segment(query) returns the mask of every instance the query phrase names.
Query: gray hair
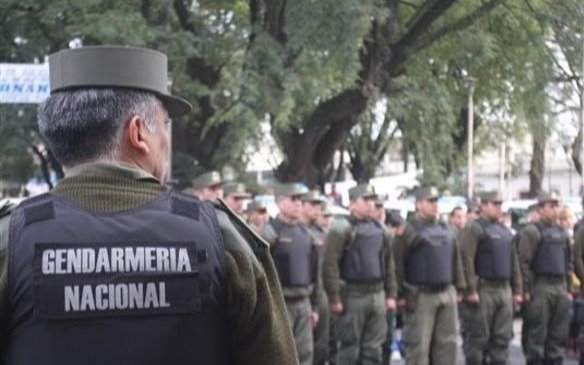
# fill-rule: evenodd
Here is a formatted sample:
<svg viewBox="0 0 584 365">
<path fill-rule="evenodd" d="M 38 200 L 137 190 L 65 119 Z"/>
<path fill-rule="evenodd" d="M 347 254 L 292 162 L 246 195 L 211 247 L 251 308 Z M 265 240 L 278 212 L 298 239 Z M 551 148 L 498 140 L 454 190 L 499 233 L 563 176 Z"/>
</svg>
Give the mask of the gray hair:
<svg viewBox="0 0 584 365">
<path fill-rule="evenodd" d="M 115 161 L 119 158 L 119 149 L 123 130 L 127 122 L 136 114 L 145 119 L 147 130 L 151 133 L 155 131 L 156 119 L 156 112 L 162 108 L 162 102 L 152 93 L 130 90 L 100 88 L 90 89 L 64 90 L 53 94 L 40 105 L 38 111 L 38 123 L 41 134 L 46 139 L 58 161 L 66 167 L 70 167 L 82 163 L 96 160 Z"/>
</svg>

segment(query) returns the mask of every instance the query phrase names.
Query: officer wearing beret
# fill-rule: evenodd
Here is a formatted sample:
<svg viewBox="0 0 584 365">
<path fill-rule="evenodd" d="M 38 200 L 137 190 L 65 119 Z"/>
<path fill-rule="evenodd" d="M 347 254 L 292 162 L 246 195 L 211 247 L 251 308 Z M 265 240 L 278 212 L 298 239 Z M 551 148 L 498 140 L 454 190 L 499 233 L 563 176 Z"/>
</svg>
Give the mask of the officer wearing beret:
<svg viewBox="0 0 584 365">
<path fill-rule="evenodd" d="M 323 207 L 326 201 L 319 191 L 309 191 L 302 199 L 302 222 L 307 228 L 313 237 L 315 244 L 316 253 L 318 257 L 319 272 L 322 272 L 325 248 L 324 243 L 328 230 L 318 224 L 318 220 L 322 213 Z M 319 298 L 318 314 L 319 320 L 313 331 L 314 343 L 314 355 L 313 364 L 318 365 L 324 364 L 328 360 L 329 350 L 330 314 L 328 310 L 328 298 L 322 284 L 322 274 L 318 278 L 321 280 L 317 294 Z"/>
<path fill-rule="evenodd" d="M 223 192 L 224 200 L 228 207 L 236 213 L 241 216 L 244 212 L 244 202 L 252 197 L 250 193 L 246 191 L 246 188 L 244 184 L 235 182 L 226 183 L 223 187 Z"/>
<path fill-rule="evenodd" d="M 269 221 L 262 229 L 262 235 L 271 246 L 270 248 L 276 265 L 283 291 L 290 322 L 293 329 L 297 352 L 302 365 L 312 365 L 314 349 L 312 329 L 318 323 L 318 302 L 319 272 L 314 239 L 309 230 L 300 221 L 302 210 L 302 197 L 309 191 L 303 184 L 295 183 L 288 183 L 277 186 L 275 190 L 276 201 L 280 211 L 277 217 Z"/>
<path fill-rule="evenodd" d="M 525 309 L 524 314 L 524 322 L 526 326 L 526 332 L 525 353 L 528 365 L 542 364 L 549 365 L 562 364 L 563 348 L 567 344 L 569 325 L 569 313 L 571 297 L 569 291 L 572 270 L 570 241 L 568 235 L 558 224 L 559 206 L 560 198 L 554 193 L 547 193 L 543 192 L 537 197 L 540 222 L 528 225 L 520 234 L 518 251 L 523 281 Z"/>
<path fill-rule="evenodd" d="M 508 349 L 512 334 L 513 314 L 513 304 L 521 304 L 522 296 L 521 277 L 518 259 L 510 230 L 501 223 L 502 211 L 502 198 L 500 192 L 494 191 L 481 194 L 481 216 L 469 224 L 461 231 L 460 238 L 461 254 L 467 282 L 467 290 L 464 321 L 467 334 L 464 345 L 466 363 L 480 365 L 486 363 L 494 365 L 503 365 L 507 363 Z"/>
<path fill-rule="evenodd" d="M 386 337 L 387 326 L 385 313 L 395 309 L 396 288 L 394 262 L 391 247 L 391 236 L 383 224 L 372 218 L 376 195 L 373 187 L 367 184 L 361 184 L 349 190 L 351 216 L 347 219 L 338 219 L 330 230 L 325 242 L 326 247 L 323 280 L 329 298 L 331 315 L 335 317 L 335 337 L 340 343 L 336 361 L 336 365 L 363 364 L 380 364 L 382 360 L 382 345 Z"/>
<path fill-rule="evenodd" d="M 199 198 L 200 200 L 214 202 L 219 198 L 223 198 L 224 193 L 223 188 L 224 182 L 222 178 L 220 173 L 216 171 L 211 171 L 203 174 L 197 177 L 193 181 L 193 188 L 195 192 L 195 196 Z"/>
<path fill-rule="evenodd" d="M 60 51 L 49 58 L 51 95 L 39 108 L 39 128 L 57 158 L 65 168 L 66 175 L 51 192 L 29 199 L 0 219 L 0 362 L 8 365 L 31 364 L 275 364 L 298 364 L 296 354 L 289 349 L 293 342 L 275 269 L 267 246 L 223 206 L 210 204 L 170 190 L 164 185 L 168 164 L 170 119 L 189 113 L 191 104 L 167 92 L 167 58 L 163 53 L 143 48 L 100 46 Z"/>
<path fill-rule="evenodd" d="M 448 225 L 438 221 L 438 190 L 432 187 L 421 187 L 416 190 L 416 218 L 406 226 L 404 233 L 396 238 L 394 245 L 399 291 L 399 306 L 407 309 L 405 315 L 406 364 L 424 365 L 429 364 L 456 364 L 458 330 L 457 297 L 456 289 L 463 290 L 465 286 L 464 276 L 455 234 Z"/>
</svg>

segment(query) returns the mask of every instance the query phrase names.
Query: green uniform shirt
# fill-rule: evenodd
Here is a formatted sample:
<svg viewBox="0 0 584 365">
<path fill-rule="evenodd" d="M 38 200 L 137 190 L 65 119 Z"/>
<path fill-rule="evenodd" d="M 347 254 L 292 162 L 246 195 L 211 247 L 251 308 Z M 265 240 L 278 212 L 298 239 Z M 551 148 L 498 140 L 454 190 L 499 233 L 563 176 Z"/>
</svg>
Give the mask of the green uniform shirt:
<svg viewBox="0 0 584 365">
<path fill-rule="evenodd" d="M 393 246 L 396 266 L 396 273 L 399 290 L 399 297 L 405 297 L 410 290 L 406 282 L 406 264 L 410 251 L 415 248 L 420 244 L 419 236 L 416 230 L 411 223 L 407 223 L 403 235 L 395 237 Z M 459 290 L 463 290 L 466 288 L 466 284 L 458 242 L 455 239 L 455 245 L 454 249 L 455 253 L 454 266 L 454 286 Z M 426 222 L 434 224 L 434 220 Z"/>
<path fill-rule="evenodd" d="M 467 286 L 467 291 L 469 294 L 477 292 L 479 278 L 475 269 L 475 262 L 478 246 L 485 233 L 483 227 L 478 222 L 474 221 L 465 226 L 458 236 L 461 255 Z M 515 245 L 512 242 L 512 256 L 511 261 L 512 267 L 511 274 L 512 272 L 511 284 L 514 294 L 521 294 L 522 290 L 521 273 Z"/>
<path fill-rule="evenodd" d="M 580 286 L 584 289 L 584 225 L 581 225 L 574 234 L 574 255 L 573 253 L 574 259 L 573 258 L 575 274 L 580 282 Z"/>
<path fill-rule="evenodd" d="M 521 230 L 518 245 L 518 254 L 521 270 L 524 291 L 527 293 L 535 277 L 535 276 L 531 269 L 531 264 L 539 247 L 539 244 L 541 237 L 539 230 L 534 224 L 530 224 Z M 567 272 L 566 282 L 568 291 L 571 289 L 571 274 L 573 270 L 571 258 L 571 249 L 569 240 L 566 238 Z M 541 222 L 545 225 L 556 225 L 549 222 L 543 221 Z"/>
<path fill-rule="evenodd" d="M 353 226 L 345 219 L 337 219 L 331 228 L 325 240 L 325 257 L 323 267 L 323 280 L 325 289 L 329 297 L 330 303 L 336 303 L 341 302 L 341 288 L 344 284 L 340 274 L 340 263 L 345 251 L 353 242 L 355 238 Z M 385 269 L 384 271 L 385 275 L 384 281 L 381 285 L 381 289 L 384 289 L 387 298 L 395 298 L 397 293 L 396 279 L 395 274 L 395 266 L 393 256 L 391 235 L 388 230 L 384 228 L 384 246 L 383 250 Z"/>
<path fill-rule="evenodd" d="M 226 267 L 228 274 L 226 314 L 230 325 L 231 342 L 225 344 L 227 351 L 232 351 L 235 364 L 248 365 L 298 364 L 294 343 L 281 290 L 273 262 L 269 254 L 254 255 L 245 237 L 250 238 L 249 232 L 219 207 L 216 211 L 226 251 Z M 94 163 L 81 165 L 69 172 L 66 178 L 59 182 L 52 194 L 66 198 L 91 212 L 115 212 L 135 209 L 158 198 L 167 188 L 159 183 L 155 178 L 143 171 L 129 165 Z M 5 328 L 8 320 L 7 261 L 8 224 L 9 216 L 0 219 L 0 329 Z M 6 341 L 6 333 L 0 332 L 0 346 Z"/>
</svg>

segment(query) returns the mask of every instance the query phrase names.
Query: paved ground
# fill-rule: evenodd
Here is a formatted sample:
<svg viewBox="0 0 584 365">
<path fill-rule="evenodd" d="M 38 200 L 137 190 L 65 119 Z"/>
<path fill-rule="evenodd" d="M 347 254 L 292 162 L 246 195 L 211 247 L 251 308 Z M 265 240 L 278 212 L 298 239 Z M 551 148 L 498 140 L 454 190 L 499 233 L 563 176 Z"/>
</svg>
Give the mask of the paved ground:
<svg viewBox="0 0 584 365">
<path fill-rule="evenodd" d="M 521 365 L 525 364 L 525 360 L 521 348 L 521 340 L 519 335 L 518 335 L 511 341 L 510 352 L 510 360 L 509 364 L 514 365 Z M 574 356 L 568 356 L 570 357 L 564 360 L 564 365 L 577 365 L 578 363 L 574 358 Z M 520 334 L 521 320 L 514 320 L 514 333 L 517 334 Z M 464 365 L 464 358 L 462 354 L 462 349 L 459 347 L 458 365 Z M 405 361 L 396 359 L 391 362 L 391 365 L 403 365 Z"/>
</svg>

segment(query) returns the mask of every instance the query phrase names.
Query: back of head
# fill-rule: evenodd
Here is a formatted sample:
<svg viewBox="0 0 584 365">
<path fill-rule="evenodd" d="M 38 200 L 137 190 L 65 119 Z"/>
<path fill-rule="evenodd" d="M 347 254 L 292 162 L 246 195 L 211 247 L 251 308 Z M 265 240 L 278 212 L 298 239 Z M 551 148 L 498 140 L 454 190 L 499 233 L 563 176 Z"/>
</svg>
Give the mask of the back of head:
<svg viewBox="0 0 584 365">
<path fill-rule="evenodd" d="M 186 114 L 191 108 L 189 103 L 168 93 L 167 66 L 167 58 L 165 54 L 151 49 L 117 46 L 92 46 L 62 50 L 49 56 L 49 65 L 51 96 L 39 108 L 39 128 L 42 135 L 46 139 L 58 160 L 67 168 L 81 163 L 99 160 L 118 160 L 121 138 L 124 126 L 133 116 L 140 116 L 149 132 L 154 132 L 158 113 L 162 110 L 173 118 Z"/>
<path fill-rule="evenodd" d="M 107 88 L 94 88 L 90 89 L 74 89 L 61 91 L 53 94 L 39 106 L 38 117 L 39 131 L 49 144 L 58 161 L 66 167 L 74 166 L 81 163 L 99 160 L 107 160 L 114 161 L 118 159 L 121 137 L 125 123 L 134 115 L 139 115 L 146 120 L 148 128 L 153 132 L 155 124 L 155 115 L 162 105 L 155 95 L 144 91 Z"/>
</svg>

